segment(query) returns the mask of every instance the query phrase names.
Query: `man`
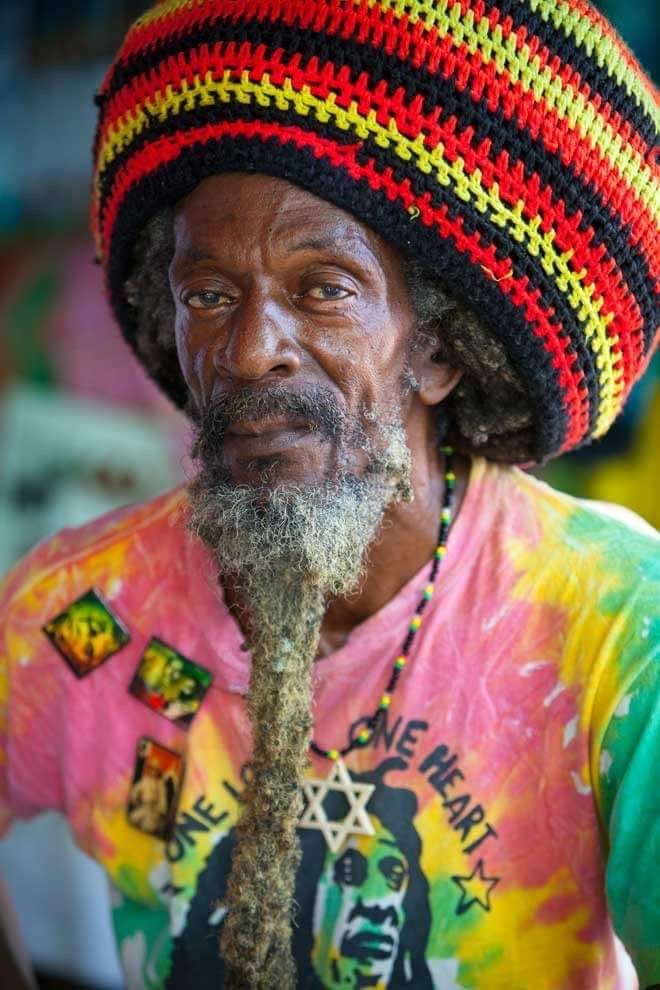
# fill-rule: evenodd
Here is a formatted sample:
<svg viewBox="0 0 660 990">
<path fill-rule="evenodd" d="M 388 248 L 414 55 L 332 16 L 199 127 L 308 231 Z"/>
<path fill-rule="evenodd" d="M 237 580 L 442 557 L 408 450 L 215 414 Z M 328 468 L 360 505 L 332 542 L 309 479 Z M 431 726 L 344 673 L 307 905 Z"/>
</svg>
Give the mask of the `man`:
<svg viewBox="0 0 660 990">
<path fill-rule="evenodd" d="M 585 3 L 232 3 L 159 3 L 133 26 L 101 89 L 95 157 L 94 226 L 116 316 L 140 361 L 193 422 L 196 475 L 183 490 L 51 539 L 15 570 L 6 583 L 7 717 L 5 819 L 50 807 L 66 810 L 78 843 L 105 866 L 115 886 L 114 922 L 129 987 L 388 986 L 586 988 L 635 986 L 615 930 L 632 956 L 642 987 L 660 981 L 660 899 L 657 879 L 658 543 L 639 523 L 623 524 L 548 489 L 512 465 L 541 461 L 605 433 L 648 360 L 657 339 L 658 173 L 652 148 L 658 113 L 650 85 L 607 23 Z M 189 727 L 169 720 L 126 693 L 152 637 L 214 679 Z M 41 629 L 91 593 L 130 638 L 77 681 Z M 167 761 L 179 812 L 165 839 L 126 821 L 136 756 L 147 747 Z M 310 834 L 327 849 L 327 866 L 310 868 L 302 852 Z M 220 929 L 220 956 L 193 977 Z"/>
</svg>

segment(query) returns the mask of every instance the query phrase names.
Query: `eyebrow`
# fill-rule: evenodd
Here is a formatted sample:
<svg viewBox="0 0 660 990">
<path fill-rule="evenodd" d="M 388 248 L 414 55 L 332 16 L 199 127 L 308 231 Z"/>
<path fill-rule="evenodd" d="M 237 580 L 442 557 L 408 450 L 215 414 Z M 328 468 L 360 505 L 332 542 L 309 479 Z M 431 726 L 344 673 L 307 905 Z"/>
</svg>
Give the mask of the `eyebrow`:
<svg viewBox="0 0 660 990">
<path fill-rule="evenodd" d="M 192 247 L 187 247 L 178 260 L 188 263 L 210 261 L 214 261 L 213 255 L 203 249 L 199 249 Z"/>
<path fill-rule="evenodd" d="M 285 254 L 289 256 L 302 251 L 311 251 L 322 252 L 327 251 L 334 252 L 339 255 L 345 255 L 345 238 L 320 238 L 308 237 L 303 238 L 284 248 Z M 187 246 L 177 261 L 184 264 L 207 262 L 215 263 L 217 260 L 213 254 L 204 248 L 197 248 L 193 246 Z M 362 237 L 357 237 L 358 243 L 364 247 L 371 253 L 373 253 Z"/>
<path fill-rule="evenodd" d="M 341 243 L 335 239 L 311 238 L 308 238 L 297 241 L 286 249 L 286 254 L 292 254 L 300 251 L 307 250 L 322 251 L 330 249 L 337 249 Z"/>
</svg>

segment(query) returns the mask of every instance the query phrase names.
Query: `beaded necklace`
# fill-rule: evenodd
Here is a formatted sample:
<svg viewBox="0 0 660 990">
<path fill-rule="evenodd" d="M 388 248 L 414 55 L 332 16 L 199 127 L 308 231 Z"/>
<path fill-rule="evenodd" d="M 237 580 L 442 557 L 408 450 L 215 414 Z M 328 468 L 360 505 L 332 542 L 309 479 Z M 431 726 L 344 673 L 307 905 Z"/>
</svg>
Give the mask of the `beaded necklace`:
<svg viewBox="0 0 660 990">
<path fill-rule="evenodd" d="M 446 553 L 446 546 L 451 519 L 456 478 L 453 468 L 453 447 L 444 445 L 441 450 L 445 458 L 444 493 L 437 546 L 433 556 L 428 582 L 412 617 L 399 655 L 395 659 L 390 677 L 377 708 L 364 727 L 350 743 L 341 749 L 323 749 L 313 739 L 309 744 L 313 752 L 334 762 L 356 749 L 369 743 L 380 721 L 389 707 L 402 671 L 406 665 L 417 632 L 422 625 L 423 613 L 435 590 L 435 581 L 440 563 Z"/>
<path fill-rule="evenodd" d="M 376 785 L 354 782 L 342 759 L 352 751 L 369 743 L 390 705 L 402 671 L 408 662 L 415 636 L 422 624 L 424 611 L 434 592 L 436 578 L 440 563 L 444 557 L 451 520 L 456 476 L 453 470 L 453 448 L 444 445 L 441 449 L 445 457 L 444 492 L 437 546 L 433 556 L 428 581 L 410 622 L 399 654 L 395 659 L 390 677 L 377 708 L 363 729 L 342 749 L 323 749 L 314 739 L 309 744 L 313 752 L 332 761 L 332 769 L 326 779 L 311 778 L 303 782 L 303 791 L 307 805 L 298 823 L 299 827 L 321 831 L 330 850 L 336 854 L 349 836 L 373 835 L 375 831 L 367 810 L 367 805 Z M 330 791 L 343 795 L 348 805 L 348 813 L 337 821 L 329 819 L 323 803 Z"/>
</svg>

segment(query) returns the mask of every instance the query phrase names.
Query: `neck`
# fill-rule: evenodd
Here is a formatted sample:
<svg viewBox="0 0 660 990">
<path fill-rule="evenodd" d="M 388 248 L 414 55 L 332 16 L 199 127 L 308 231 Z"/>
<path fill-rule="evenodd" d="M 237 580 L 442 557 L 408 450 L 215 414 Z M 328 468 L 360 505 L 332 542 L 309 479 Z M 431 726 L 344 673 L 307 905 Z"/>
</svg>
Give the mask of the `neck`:
<svg viewBox="0 0 660 990">
<path fill-rule="evenodd" d="M 444 490 L 444 463 L 435 441 L 430 438 L 424 456 L 413 459 L 412 483 L 414 498 L 413 502 L 392 504 L 386 511 L 378 540 L 371 547 L 363 578 L 357 591 L 347 596 L 331 598 L 328 602 L 321 629 L 316 659 L 322 659 L 343 646 L 353 629 L 385 606 L 430 559 L 437 544 L 440 511 Z M 457 517 L 467 487 L 469 460 L 455 455 L 454 468 L 457 478 L 454 499 L 453 519 Z M 224 582 L 225 599 L 246 634 L 249 612 L 236 589 L 230 582 Z"/>
<path fill-rule="evenodd" d="M 328 604 L 322 626 L 317 658 L 323 658 L 343 646 L 353 629 L 385 606 L 425 564 L 430 561 L 437 544 L 440 510 L 444 491 L 443 460 L 434 443 L 425 464 L 418 458 L 413 469 L 412 485 L 415 499 L 409 503 L 397 503 L 389 507 L 384 518 L 379 540 L 370 549 L 368 563 L 359 590 L 350 596 L 331 599 Z M 466 490 L 469 471 L 469 460 L 455 456 L 454 465 L 457 481 L 454 497 L 453 519 L 456 519 Z"/>
</svg>

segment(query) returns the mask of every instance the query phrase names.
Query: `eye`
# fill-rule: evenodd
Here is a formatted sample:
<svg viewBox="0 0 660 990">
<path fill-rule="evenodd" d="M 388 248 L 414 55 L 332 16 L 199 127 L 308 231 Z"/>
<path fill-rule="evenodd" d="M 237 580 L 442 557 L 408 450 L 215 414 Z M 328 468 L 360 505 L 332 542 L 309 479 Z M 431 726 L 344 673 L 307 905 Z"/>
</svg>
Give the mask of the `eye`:
<svg viewBox="0 0 660 990">
<path fill-rule="evenodd" d="M 339 285 L 331 283 L 324 283 L 313 287 L 305 293 L 306 296 L 319 301 L 333 301 L 347 298 L 351 293 L 346 289 Z"/>
<path fill-rule="evenodd" d="M 187 305 L 194 309 L 213 309 L 227 304 L 231 302 L 230 297 L 225 293 L 215 290 L 208 289 L 189 293 L 183 297 L 183 302 Z"/>
<path fill-rule="evenodd" d="M 361 853 L 353 849 L 348 849 L 335 863 L 333 874 L 335 883 L 341 886 L 362 886 L 366 880 L 367 874 L 367 861 Z"/>
<path fill-rule="evenodd" d="M 385 857 L 378 863 L 378 868 L 383 875 L 389 888 L 396 892 L 400 891 L 407 877 L 407 866 L 395 857 Z"/>
</svg>

